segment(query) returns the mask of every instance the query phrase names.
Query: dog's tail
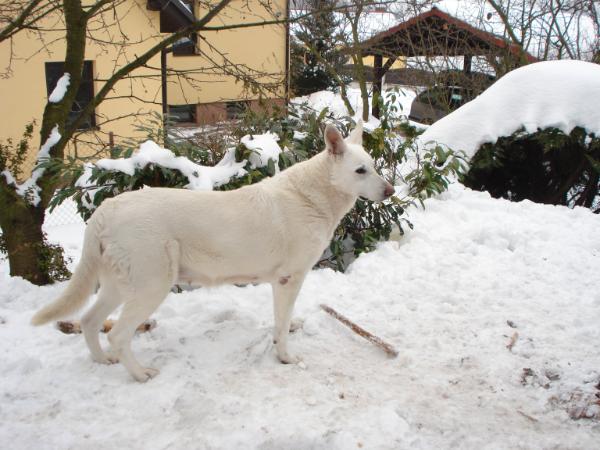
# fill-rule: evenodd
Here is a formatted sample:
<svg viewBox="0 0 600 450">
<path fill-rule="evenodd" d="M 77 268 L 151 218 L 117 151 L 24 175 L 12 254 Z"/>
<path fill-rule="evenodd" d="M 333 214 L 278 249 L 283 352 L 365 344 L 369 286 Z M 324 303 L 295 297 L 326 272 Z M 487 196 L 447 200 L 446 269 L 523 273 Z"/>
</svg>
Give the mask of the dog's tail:
<svg viewBox="0 0 600 450">
<path fill-rule="evenodd" d="M 98 279 L 97 270 L 98 272 L 101 255 L 101 245 L 95 223 L 90 223 L 86 229 L 81 259 L 74 273 L 62 295 L 52 303 L 39 310 L 31 319 L 31 325 L 41 325 L 66 316 L 75 312 L 83 307 L 89 297 L 97 287 Z"/>
</svg>

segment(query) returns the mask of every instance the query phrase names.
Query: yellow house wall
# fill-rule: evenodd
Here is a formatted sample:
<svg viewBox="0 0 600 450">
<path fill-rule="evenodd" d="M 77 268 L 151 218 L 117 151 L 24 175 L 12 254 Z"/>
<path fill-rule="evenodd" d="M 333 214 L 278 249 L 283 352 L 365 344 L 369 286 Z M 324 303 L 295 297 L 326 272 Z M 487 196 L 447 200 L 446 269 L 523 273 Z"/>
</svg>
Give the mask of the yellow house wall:
<svg viewBox="0 0 600 450">
<path fill-rule="evenodd" d="M 390 68 L 391 69 L 402 69 L 406 67 L 406 58 L 402 57 L 398 57 L 394 63 Z M 374 56 L 370 55 L 369 56 L 365 56 L 363 57 L 363 61 L 364 65 L 371 67 L 375 66 L 374 65 Z M 352 59 L 350 57 L 349 61 L 349 64 L 352 64 Z M 387 59 L 384 58 L 383 64 L 386 64 L 385 63 Z"/>
<path fill-rule="evenodd" d="M 222 55 L 226 55 L 228 60 L 244 66 L 256 75 L 255 79 L 267 83 L 277 82 L 278 89 L 261 93 L 267 98 L 285 96 L 286 52 L 286 28 L 282 25 L 270 25 L 239 29 L 203 32 L 198 40 L 199 56 L 169 56 L 168 66 L 179 71 L 205 71 L 205 73 L 187 75 L 194 79 L 189 82 L 179 77 L 169 77 L 168 99 L 170 104 L 180 105 L 184 104 L 207 103 L 245 99 L 257 99 L 259 94 L 246 88 L 243 82 L 235 80 L 234 76 L 210 75 L 210 69 L 215 63 L 226 65 Z M 215 27 L 243 23 L 255 23 L 276 18 L 284 18 L 286 14 L 286 0 L 276 0 L 271 2 L 272 11 L 267 11 L 258 0 L 234 0 L 209 26 Z M 196 15 L 201 16 L 204 11 L 197 8 Z M 269 74 L 260 78 L 259 74 Z"/>
<path fill-rule="evenodd" d="M 35 119 L 38 124 L 35 133 L 39 132 L 39 126 L 47 100 L 45 63 L 64 60 L 65 51 L 64 30 L 62 16 L 56 15 L 44 21 L 43 39 L 47 48 L 42 47 L 40 36 L 31 32 L 18 33 L 12 43 L 6 41 L 0 44 L 0 72 L 9 67 L 8 77 L 0 78 L 0 140 L 11 138 L 16 141 L 21 137 L 26 124 Z M 70 146 L 70 151 L 82 155 L 89 155 L 106 146 L 109 140 L 109 132 L 113 133 L 115 142 L 129 138 L 141 138 L 143 133 L 136 131 L 136 124 L 149 124 L 149 114 L 161 114 L 160 56 L 156 55 L 148 64 L 149 68 L 136 69 L 130 78 L 118 82 L 107 99 L 96 108 L 98 131 L 80 133 L 78 144 Z M 112 10 L 90 24 L 91 33 L 98 41 L 113 42 L 109 44 L 87 39 L 86 60 L 93 60 L 95 80 L 105 80 L 136 55 L 140 55 L 165 34 L 159 33 L 159 12 L 146 10 L 146 0 L 130 0 L 118 4 L 116 20 Z M 256 69 L 277 73 L 281 86 L 273 96 L 283 96 L 286 53 L 285 30 L 281 25 L 232 31 L 207 32 L 207 39 L 216 47 L 228 55 L 230 60 Z M 183 81 L 178 85 L 173 77 L 169 77 L 168 104 L 187 104 L 255 98 L 231 77 L 195 75 L 196 80 L 193 84 Z M 259 3 L 251 0 L 249 12 L 246 1 L 234 0 L 233 5 L 210 25 L 256 21 L 259 16 L 267 17 L 267 13 L 255 6 Z M 208 64 L 201 55 L 175 57 L 169 53 L 166 65 L 179 69 L 206 67 Z M 285 0 L 277 0 L 275 7 L 285 14 Z M 120 29 L 126 33 L 128 46 L 121 46 L 123 36 Z M 94 93 L 102 87 L 103 81 L 95 81 Z M 33 147 L 39 146 L 39 136 L 34 134 Z"/>
<path fill-rule="evenodd" d="M 35 119 L 39 126 L 47 100 L 45 62 L 63 61 L 66 48 L 64 33 L 64 24 L 61 15 L 54 15 L 43 22 L 45 30 L 41 37 L 36 33 L 24 32 L 17 34 L 12 43 L 12 57 L 10 43 L 6 41 L 0 44 L 0 63 L 2 68 L 9 66 L 11 70 L 8 77 L 0 80 L 0 95 L 3 100 L 0 104 L 0 139 L 19 139 L 26 124 Z M 117 8 L 117 22 L 111 12 L 92 21 L 89 28 L 96 41 L 88 39 L 86 47 L 86 60 L 93 60 L 94 79 L 103 80 L 111 76 L 117 67 L 124 65 L 135 54 L 140 54 L 159 38 L 158 25 L 158 12 L 148 11 L 144 0 L 133 0 L 119 4 Z M 85 156 L 108 144 L 108 133 L 112 132 L 117 143 L 124 138 L 134 138 L 140 135 L 135 130 L 135 125 L 152 113 L 160 113 L 160 81 L 155 70 L 140 68 L 133 73 L 137 77 L 118 82 L 105 101 L 96 108 L 96 121 L 99 129 L 94 132 L 79 133 L 76 145 L 70 145 L 70 151 Z M 118 29 L 127 30 L 128 47 L 121 46 L 122 36 Z M 158 68 L 161 58 L 155 56 L 149 64 Z M 94 84 L 94 93 L 98 92 L 103 83 L 97 80 Z M 34 134 L 34 146 L 39 145 L 39 136 Z M 98 41 L 112 41 L 114 44 L 103 44 Z M 45 48 L 40 44 L 45 43 Z"/>
</svg>

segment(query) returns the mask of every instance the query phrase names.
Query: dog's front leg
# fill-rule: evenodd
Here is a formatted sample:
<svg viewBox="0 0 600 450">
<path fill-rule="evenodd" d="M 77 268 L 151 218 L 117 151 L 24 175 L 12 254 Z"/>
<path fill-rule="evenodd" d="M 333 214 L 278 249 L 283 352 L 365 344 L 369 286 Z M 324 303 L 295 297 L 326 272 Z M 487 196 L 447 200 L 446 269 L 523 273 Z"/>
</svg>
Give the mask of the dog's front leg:
<svg viewBox="0 0 600 450">
<path fill-rule="evenodd" d="M 287 364 L 295 364 L 301 360 L 288 352 L 287 344 L 294 304 L 304 280 L 305 274 L 280 277 L 276 282 L 272 283 L 275 325 L 274 330 L 274 338 L 278 357 L 281 362 Z"/>
</svg>

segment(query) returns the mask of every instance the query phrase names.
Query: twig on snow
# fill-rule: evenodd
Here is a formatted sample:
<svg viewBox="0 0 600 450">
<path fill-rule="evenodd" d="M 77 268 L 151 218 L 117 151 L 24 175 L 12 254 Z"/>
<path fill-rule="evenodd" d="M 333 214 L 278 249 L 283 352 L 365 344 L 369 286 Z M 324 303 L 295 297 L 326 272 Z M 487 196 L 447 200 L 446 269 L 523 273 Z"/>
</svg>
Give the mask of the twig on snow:
<svg viewBox="0 0 600 450">
<path fill-rule="evenodd" d="M 390 357 L 394 357 L 398 356 L 398 351 L 380 338 L 367 331 L 333 309 L 327 305 L 321 304 L 320 307 L 331 316 L 350 328 L 353 332 L 366 339 L 380 348 Z"/>
<path fill-rule="evenodd" d="M 539 420 L 519 410 L 517 410 L 517 414 L 518 412 L 519 414 L 533 422 L 539 422 Z"/>
</svg>

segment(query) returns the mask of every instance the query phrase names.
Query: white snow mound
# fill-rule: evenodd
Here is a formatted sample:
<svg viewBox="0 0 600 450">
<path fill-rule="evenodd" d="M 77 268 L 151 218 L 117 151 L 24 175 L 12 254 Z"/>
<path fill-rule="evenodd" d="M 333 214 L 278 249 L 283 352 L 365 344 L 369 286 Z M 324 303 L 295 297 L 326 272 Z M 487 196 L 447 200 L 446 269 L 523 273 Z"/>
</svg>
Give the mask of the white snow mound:
<svg viewBox="0 0 600 450">
<path fill-rule="evenodd" d="M 508 73 L 475 99 L 430 126 L 420 137 L 418 141 L 420 145 L 424 146 L 432 142 L 442 144 L 454 150 L 463 150 L 470 159 L 483 143 L 495 143 L 499 137 L 509 136 L 523 126 L 530 133 L 544 128 L 555 127 L 566 133 L 570 133 L 577 126 L 584 128 L 589 132 L 600 136 L 600 66 L 587 62 L 571 60 L 538 62 Z"/>
</svg>

